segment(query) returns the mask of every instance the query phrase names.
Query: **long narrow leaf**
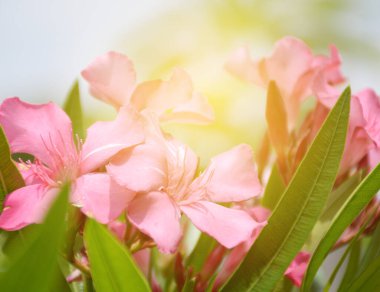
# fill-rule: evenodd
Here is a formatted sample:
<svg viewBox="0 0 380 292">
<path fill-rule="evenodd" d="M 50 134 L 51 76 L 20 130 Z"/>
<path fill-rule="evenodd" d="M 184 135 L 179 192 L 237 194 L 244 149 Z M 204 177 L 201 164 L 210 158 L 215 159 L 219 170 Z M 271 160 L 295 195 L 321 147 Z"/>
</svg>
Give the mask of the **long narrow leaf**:
<svg viewBox="0 0 380 292">
<path fill-rule="evenodd" d="M 303 291 L 309 291 L 314 277 L 331 248 L 339 238 L 344 231 L 360 213 L 362 210 L 371 200 L 380 189 L 380 165 L 378 165 L 361 183 L 351 195 L 342 208 L 336 215 L 330 227 L 319 243 L 311 258 L 303 283 Z"/>
<path fill-rule="evenodd" d="M 75 81 L 67 97 L 64 105 L 63 108 L 70 118 L 72 122 L 74 134 L 77 134 L 80 138 L 84 139 L 83 119 L 82 108 L 80 98 L 80 94 L 78 81 Z"/>
<path fill-rule="evenodd" d="M 272 171 L 267 184 L 265 190 L 263 197 L 262 202 L 261 202 L 263 206 L 271 210 L 273 210 L 276 206 L 280 200 L 283 193 L 286 188 L 286 186 L 280 173 L 279 172 L 277 164 L 275 164 L 272 169 Z"/>
<path fill-rule="evenodd" d="M 85 226 L 84 237 L 87 250 L 94 284 L 96 291 L 137 291 L 150 291 L 148 283 L 140 271 L 136 266 L 131 255 L 104 226 L 89 218 Z"/>
<path fill-rule="evenodd" d="M 330 113 L 300 165 L 277 206 L 268 221 L 268 225 L 263 230 L 251 248 L 241 265 L 227 284 L 223 287 L 222 291 L 272 291 L 293 259 L 306 241 L 323 208 L 335 180 L 344 147 L 347 128 L 350 104 L 350 90 L 346 89 Z"/>
</svg>

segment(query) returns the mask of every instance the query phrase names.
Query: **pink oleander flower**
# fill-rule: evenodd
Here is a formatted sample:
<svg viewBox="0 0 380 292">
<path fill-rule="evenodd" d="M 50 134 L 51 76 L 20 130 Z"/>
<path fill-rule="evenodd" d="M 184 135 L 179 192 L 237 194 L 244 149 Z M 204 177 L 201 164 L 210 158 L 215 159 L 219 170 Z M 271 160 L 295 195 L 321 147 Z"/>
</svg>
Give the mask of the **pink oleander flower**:
<svg viewBox="0 0 380 292">
<path fill-rule="evenodd" d="M 371 89 L 367 88 L 357 93 L 352 95 L 351 102 L 350 118 L 346 145 L 341 164 L 340 174 L 342 173 L 358 163 L 367 156 L 370 168 L 374 168 L 380 161 L 380 156 L 375 154 L 380 150 L 380 97 Z M 332 108 L 332 107 L 339 97 L 340 91 L 330 86 L 326 87 L 317 86 L 316 94 L 321 103 L 328 108 Z"/>
<path fill-rule="evenodd" d="M 127 208 L 127 214 L 129 219 L 139 230 L 148 235 L 155 241 L 160 251 L 166 253 L 175 252 L 182 235 L 180 222 L 181 214 L 185 214 L 197 228 L 213 237 L 227 248 L 233 247 L 249 238 L 256 228 L 260 225 L 255 221 L 244 211 L 229 208 L 219 205 L 213 202 L 232 202 L 246 200 L 259 195 L 262 189 L 252 159 L 252 153 L 249 145 L 240 145 L 213 158 L 210 165 L 202 174 L 195 178 L 198 163 L 198 159 L 190 148 L 171 138 L 164 138 L 158 129 L 147 135 L 145 143 L 137 146 L 133 149 L 123 151 L 113 158 L 107 168 L 107 172 L 121 185 L 137 193 L 136 197 L 131 201 Z"/>
<path fill-rule="evenodd" d="M 180 69 L 174 70 L 173 74 L 168 81 L 154 80 L 137 84 L 136 79 L 136 74 L 132 62 L 124 55 L 114 52 L 110 52 L 95 59 L 82 73 L 83 78 L 90 84 L 90 91 L 93 96 L 110 104 L 117 108 L 127 105 L 131 105 L 140 112 L 153 112 L 159 117 L 160 121 L 171 121 L 201 123 L 210 123 L 214 118 L 213 110 L 206 100 L 201 94 L 194 92 L 192 83 L 190 78 L 186 72 Z"/>
<path fill-rule="evenodd" d="M 4 209 L 0 216 L 0 227 L 7 230 L 16 230 L 33 223 L 38 223 L 42 221 L 47 210 L 56 196 L 63 183 L 70 182 L 74 191 L 71 201 L 82 208 L 82 212 L 94 217 L 99 221 L 105 223 L 117 217 L 123 210 L 128 202 L 135 194 L 117 185 L 108 174 L 96 171 L 107 163 L 111 157 L 121 150 L 144 142 L 143 126 L 139 115 L 129 108 L 122 108 L 114 121 L 108 122 L 97 122 L 90 127 L 87 132 L 87 138 L 83 145 L 76 145 L 74 142 L 71 122 L 66 113 L 53 103 L 35 105 L 23 102 L 17 98 L 8 98 L 0 105 L 0 124 L 3 128 L 8 139 L 12 153 L 27 153 L 33 155 L 35 159 L 33 162 L 22 162 L 18 164 L 26 183 L 25 187 L 18 189 L 7 196 L 4 203 Z"/>
<path fill-rule="evenodd" d="M 330 47 L 331 57 L 314 55 L 308 46 L 300 40 L 293 37 L 285 37 L 276 43 L 273 52 L 269 57 L 265 57 L 258 60 L 253 60 L 247 47 L 240 48 L 233 53 L 226 64 L 226 69 L 231 73 L 241 79 L 260 86 L 267 87 L 271 80 L 275 81 L 280 90 L 287 113 L 288 118 L 289 128 L 293 129 L 299 114 L 300 104 L 307 97 L 311 95 L 314 81 L 317 75 L 321 75 L 328 85 L 335 85 L 345 81 L 340 71 L 341 60 L 337 49 L 334 45 Z"/>
<path fill-rule="evenodd" d="M 218 273 L 218 275 L 215 282 L 214 289 L 217 289 L 222 286 L 225 282 L 233 273 L 237 268 L 244 258 L 250 249 L 256 239 L 259 235 L 261 231 L 265 226 L 270 215 L 270 211 L 268 209 L 258 206 L 248 209 L 249 214 L 251 215 L 253 219 L 261 224 L 260 228 L 259 228 L 253 233 L 249 239 L 235 247 L 227 257 L 223 263 L 222 269 Z M 310 254 L 306 252 L 300 251 L 291 263 L 285 272 L 284 275 L 292 281 L 294 285 L 300 287 L 304 275 L 310 258 Z"/>
</svg>

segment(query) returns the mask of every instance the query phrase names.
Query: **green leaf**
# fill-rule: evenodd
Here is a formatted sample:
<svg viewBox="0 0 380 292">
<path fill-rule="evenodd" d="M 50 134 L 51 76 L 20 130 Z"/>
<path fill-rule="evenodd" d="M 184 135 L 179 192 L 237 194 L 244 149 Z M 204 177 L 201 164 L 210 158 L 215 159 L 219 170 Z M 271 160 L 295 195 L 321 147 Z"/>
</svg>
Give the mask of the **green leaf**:
<svg viewBox="0 0 380 292">
<path fill-rule="evenodd" d="M 374 292 L 379 291 L 380 283 L 380 255 L 373 260 L 370 264 L 353 282 L 345 291 L 350 292 L 359 292 L 363 291 L 368 292 Z"/>
<path fill-rule="evenodd" d="M 380 255 L 380 225 L 379 223 L 371 237 L 369 244 L 366 249 L 366 251 L 360 263 L 360 271 L 364 270 L 370 263 L 373 259 Z"/>
<path fill-rule="evenodd" d="M 300 250 L 307 239 L 323 208 L 335 180 L 344 147 L 350 107 L 350 90 L 346 89 L 330 113 L 293 177 L 281 199 L 268 221 L 267 225 L 262 231 L 238 269 L 221 291 L 272 291 L 293 259 Z"/>
<path fill-rule="evenodd" d="M 15 164 L 12 160 L 9 146 L 4 132 L 0 125 L 0 214 L 3 208 L 3 202 L 6 195 L 25 185 L 24 181 Z"/>
<path fill-rule="evenodd" d="M 311 252 L 315 250 L 319 242 L 326 232 L 330 227 L 333 219 L 336 214 L 342 207 L 348 198 L 360 182 L 361 178 L 361 174 L 357 173 L 351 177 L 343 183 L 329 195 L 326 205 L 322 213 L 314 227 L 305 246 L 305 249 Z"/>
<path fill-rule="evenodd" d="M 183 287 L 181 291 L 184 292 L 193 292 L 194 290 L 194 289 L 196 282 L 196 278 L 194 277 L 192 277 L 188 275 L 188 277 L 187 277 Z"/>
<path fill-rule="evenodd" d="M 282 177 L 279 172 L 277 164 L 274 164 L 272 171 L 267 184 L 265 190 L 262 201 L 262 205 L 267 208 L 271 210 L 273 210 L 276 206 L 280 200 L 283 193 L 286 187 Z"/>
<path fill-rule="evenodd" d="M 141 272 L 136 266 L 129 251 L 121 245 L 113 235 L 102 225 L 91 219 L 88 219 L 85 227 L 84 236 L 85 243 L 87 250 L 94 284 L 96 291 L 150 291 L 149 285 Z"/>
<path fill-rule="evenodd" d="M 192 267 L 194 272 L 196 273 L 200 272 L 204 265 L 207 259 L 211 252 L 214 248 L 216 244 L 216 240 L 212 238 L 204 233 L 201 233 L 196 245 L 193 250 L 189 257 L 187 258 L 187 262 L 186 266 L 191 267 Z"/>
<path fill-rule="evenodd" d="M 66 113 L 67 113 L 70 118 L 72 122 L 73 130 L 74 134 L 78 134 L 79 138 L 84 138 L 83 119 L 82 108 L 80 98 L 80 94 L 78 81 L 75 81 L 67 97 L 63 107 Z"/>
<path fill-rule="evenodd" d="M 346 289 L 346 285 L 354 278 L 359 267 L 360 260 L 361 246 L 361 241 L 357 240 L 356 239 L 353 243 L 352 247 L 350 249 L 350 254 L 347 265 L 346 266 L 345 272 L 341 281 L 338 291 L 344 292 Z"/>
<path fill-rule="evenodd" d="M 321 240 L 313 254 L 308 267 L 303 283 L 303 291 L 309 291 L 314 277 L 328 253 L 344 231 L 360 213 L 362 210 L 371 200 L 380 189 L 380 165 L 378 165 L 360 184 L 350 196 L 344 205 L 336 215 L 333 220 L 331 226 Z"/>
<path fill-rule="evenodd" d="M 57 259 L 59 247 L 61 246 L 65 229 L 65 216 L 69 190 L 69 186 L 65 185 L 50 210 L 43 224 L 33 226 L 33 236 L 28 237 L 25 241 L 17 241 L 12 244 L 17 245 L 12 248 L 12 253 L 8 267 L 0 273 L 0 286 L 2 291 L 49 291 L 54 282 L 59 274 L 58 257 Z"/>
<path fill-rule="evenodd" d="M 284 152 L 285 148 L 288 144 L 289 138 L 287 122 L 287 115 L 283 99 L 277 86 L 274 81 L 270 81 L 268 88 L 267 98 L 266 113 L 266 118 L 268 125 L 268 134 L 271 142 L 273 146 L 276 151 L 278 156 L 284 156 Z"/>
</svg>

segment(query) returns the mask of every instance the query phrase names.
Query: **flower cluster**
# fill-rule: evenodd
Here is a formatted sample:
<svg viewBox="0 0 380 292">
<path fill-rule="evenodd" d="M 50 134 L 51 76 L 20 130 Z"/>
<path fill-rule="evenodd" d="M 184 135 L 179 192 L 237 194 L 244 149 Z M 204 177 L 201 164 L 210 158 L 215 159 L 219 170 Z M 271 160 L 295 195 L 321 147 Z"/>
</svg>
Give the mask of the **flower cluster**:
<svg viewBox="0 0 380 292">
<path fill-rule="evenodd" d="M 170 122 L 207 124 L 214 120 L 213 109 L 204 96 L 195 90 L 188 74 L 181 69 L 176 69 L 168 80 L 155 80 L 138 83 L 132 62 L 122 54 L 111 52 L 97 58 L 82 73 L 93 96 L 115 107 L 118 115 L 111 121 L 96 122 L 88 128 L 84 141 L 74 132 L 71 120 L 63 110 L 53 103 L 35 105 L 24 102 L 17 98 L 7 98 L 0 106 L 0 124 L 4 131 L 13 154 L 27 153 L 33 158 L 16 160 L 17 166 L 25 181 L 25 186 L 7 194 L 0 218 L 0 228 L 10 231 L 17 230 L 34 223 L 41 223 L 63 185 L 69 183 L 71 187 L 70 204 L 82 213 L 82 220 L 90 217 L 107 226 L 129 249 L 136 251 L 135 259 L 145 272 L 150 264 L 146 259 L 152 246 L 156 246 L 161 253 L 179 253 L 183 251 L 183 234 L 189 230 L 189 221 L 201 231 L 217 241 L 197 275 L 196 289 L 203 291 L 216 271 L 214 289 L 220 288 L 237 268 L 266 224 L 272 209 L 262 205 L 263 184 L 267 182 L 267 174 L 273 165 L 268 144 L 272 144 L 276 152 L 276 159 L 284 185 L 288 184 L 326 117 L 341 93 L 340 85 L 346 81 L 340 69 L 341 59 L 336 47 L 330 46 L 330 56 L 316 55 L 300 40 L 290 37 L 286 37 L 277 42 L 271 55 L 257 60 L 252 59 L 248 48 L 240 48 L 229 57 L 225 68 L 236 77 L 267 89 L 274 83 L 282 99 L 284 114 L 286 145 L 276 145 L 276 138 L 270 132 L 258 154 L 260 162 L 255 165 L 251 146 L 242 144 L 212 158 L 207 168 L 198 173 L 198 158 L 191 148 L 162 130 L 161 123 Z M 380 161 L 380 99 L 372 89 L 365 89 L 352 95 L 350 118 L 346 146 L 335 186 L 336 188 L 355 172 L 372 170 Z M 311 252 L 305 246 L 284 273 L 295 285 L 300 286 Z M 304 120 L 299 119 L 302 102 L 313 96 L 317 103 Z M 154 276 L 150 284 L 157 289 L 161 289 Z M 341 240 L 346 241 L 356 233 L 348 232 Z M 178 289 L 185 284 L 177 279 Z M 184 214 L 189 220 L 181 219 Z M 80 257 L 86 258 L 85 251 Z"/>
</svg>

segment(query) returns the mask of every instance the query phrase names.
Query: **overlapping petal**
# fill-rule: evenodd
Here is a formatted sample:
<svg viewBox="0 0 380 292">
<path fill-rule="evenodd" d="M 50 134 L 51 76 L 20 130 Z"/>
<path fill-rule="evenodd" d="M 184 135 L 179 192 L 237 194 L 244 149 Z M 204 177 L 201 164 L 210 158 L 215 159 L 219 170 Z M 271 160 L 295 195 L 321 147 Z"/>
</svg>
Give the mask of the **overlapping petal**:
<svg viewBox="0 0 380 292">
<path fill-rule="evenodd" d="M 191 187 L 195 189 L 201 188 L 203 185 L 208 198 L 213 201 L 220 202 L 230 202 L 247 200 L 256 196 L 260 195 L 262 191 L 262 187 L 259 181 L 256 169 L 253 163 L 253 154 L 249 145 L 242 144 L 235 147 L 230 150 L 218 155 L 211 159 L 211 163 L 201 176 L 198 177 L 193 183 Z"/>
<path fill-rule="evenodd" d="M 87 174 L 80 177 L 76 180 L 73 194 L 71 200 L 73 204 L 81 207 L 82 212 L 88 216 L 94 218 L 98 221 L 105 224 L 114 220 L 126 209 L 128 204 L 135 196 L 135 192 L 129 190 L 119 185 L 106 173 L 90 173 L 92 174 Z"/>
<path fill-rule="evenodd" d="M 144 133 L 142 116 L 129 107 L 124 107 L 119 110 L 116 120 L 108 122 L 97 122 L 87 129 L 87 137 L 82 149 L 81 158 L 81 173 L 86 173 L 92 171 L 105 164 L 110 158 L 121 150 L 138 144 L 144 142 Z"/>
<path fill-rule="evenodd" d="M 30 224 L 42 222 L 49 208 L 58 194 L 59 189 L 54 188 L 50 188 L 42 184 L 35 184 L 20 188 L 8 195 L 4 203 L 4 208 L 0 216 L 0 228 L 11 231 L 20 229 Z"/>
<path fill-rule="evenodd" d="M 90 84 L 90 91 L 93 96 L 115 106 L 117 108 L 128 104 L 131 94 L 135 87 L 136 79 L 136 74 L 132 62 L 125 55 L 111 51 L 95 59 L 82 73 L 83 78 Z"/>
<path fill-rule="evenodd" d="M 58 169 L 65 161 L 75 159 L 76 155 L 76 149 L 74 143 L 71 122 L 69 118 L 63 110 L 53 103 L 49 103 L 40 105 L 36 105 L 24 102 L 17 98 L 8 98 L 0 105 L 0 124 L 3 128 L 5 132 L 11 148 L 11 153 L 27 153 L 32 155 L 53 169 Z"/>
<path fill-rule="evenodd" d="M 131 203 L 128 209 L 128 217 L 131 222 L 144 233 L 150 236 L 156 243 L 159 250 L 164 253 L 173 253 L 176 249 L 181 238 L 182 234 L 179 220 L 180 216 L 179 209 L 165 193 L 156 191 L 145 194 L 138 195 Z"/>
<path fill-rule="evenodd" d="M 227 248 L 231 248 L 249 239 L 255 229 L 262 225 L 255 221 L 244 211 L 224 207 L 208 201 L 198 201 L 191 204 L 180 206 L 181 210 L 186 214 L 197 228 L 215 238 L 220 243 Z"/>
</svg>

